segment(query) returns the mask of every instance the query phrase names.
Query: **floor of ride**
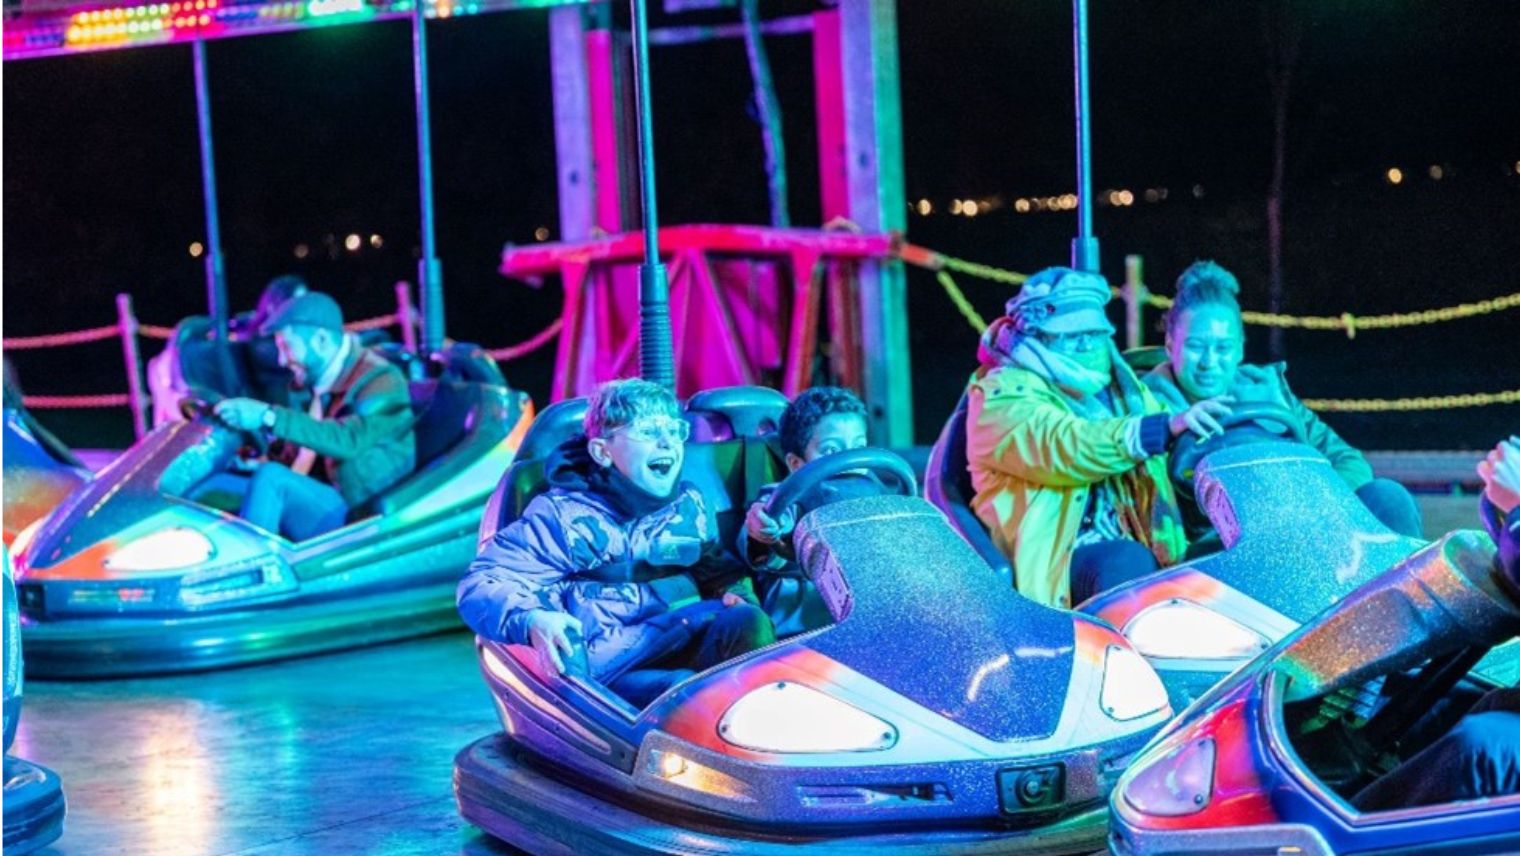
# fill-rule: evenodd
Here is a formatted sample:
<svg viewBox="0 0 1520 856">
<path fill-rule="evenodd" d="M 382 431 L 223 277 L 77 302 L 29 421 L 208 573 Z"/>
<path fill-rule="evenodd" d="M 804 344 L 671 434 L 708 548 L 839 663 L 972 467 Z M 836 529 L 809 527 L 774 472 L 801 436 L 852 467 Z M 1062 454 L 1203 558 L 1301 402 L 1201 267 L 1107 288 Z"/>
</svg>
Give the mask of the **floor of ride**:
<svg viewBox="0 0 1520 856">
<path fill-rule="evenodd" d="M 62 837 L 42 854 L 177 856 L 308 854 L 343 856 L 349 854 L 497 856 L 517 852 L 481 834 L 458 817 L 451 791 L 452 759 L 462 746 L 499 728 L 467 633 L 454 633 L 356 651 L 202 674 L 118 681 L 28 683 L 14 753 L 59 772 L 69 807 Z"/>
</svg>

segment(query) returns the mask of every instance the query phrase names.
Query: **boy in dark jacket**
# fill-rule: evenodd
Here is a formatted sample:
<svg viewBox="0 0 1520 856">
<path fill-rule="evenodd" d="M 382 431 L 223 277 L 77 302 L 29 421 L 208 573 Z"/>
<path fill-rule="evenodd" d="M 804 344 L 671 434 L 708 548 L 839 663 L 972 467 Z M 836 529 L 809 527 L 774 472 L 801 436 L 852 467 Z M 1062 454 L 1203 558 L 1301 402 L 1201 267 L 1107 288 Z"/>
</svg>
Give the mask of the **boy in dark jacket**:
<svg viewBox="0 0 1520 856">
<path fill-rule="evenodd" d="M 789 537 L 800 511 L 788 508 L 776 519 L 763 510 L 777 485 L 764 486 L 747 513 L 745 526 L 739 536 L 739 552 L 756 572 L 756 589 L 778 635 L 785 636 L 827 625 L 833 619 L 815 587 L 808 581 L 793 558 Z M 813 387 L 803 392 L 784 410 L 779 427 L 780 443 L 789 472 L 795 472 L 813 460 L 834 453 L 867 447 L 866 407 L 852 391 L 837 387 Z M 855 488 L 874 493 L 881 485 L 872 476 L 864 475 L 822 486 L 816 495 L 804 498 L 804 511 L 861 492 Z"/>
<path fill-rule="evenodd" d="M 716 518 L 697 486 L 680 480 L 688 429 L 674 397 L 663 387 L 638 379 L 604 384 L 592 398 L 584 423 L 585 434 L 560 446 L 545 465 L 551 490 L 531 501 L 521 516 L 484 545 L 458 589 L 458 605 L 465 623 L 483 637 L 504 643 L 532 645 L 548 665 L 561 672 L 575 667 L 583 653 L 589 674 L 641 708 L 675 683 L 700 670 L 774 641 L 771 623 L 744 588 L 725 591 L 719 583 L 726 559 L 718 542 Z"/>
</svg>

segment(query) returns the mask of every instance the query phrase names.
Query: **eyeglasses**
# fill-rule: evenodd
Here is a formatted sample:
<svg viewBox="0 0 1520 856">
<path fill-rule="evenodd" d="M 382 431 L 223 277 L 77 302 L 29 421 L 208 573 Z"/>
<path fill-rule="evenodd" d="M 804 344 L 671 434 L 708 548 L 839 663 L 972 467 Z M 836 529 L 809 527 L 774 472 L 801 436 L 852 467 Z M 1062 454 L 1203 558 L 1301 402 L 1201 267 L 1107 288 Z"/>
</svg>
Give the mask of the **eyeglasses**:
<svg viewBox="0 0 1520 856">
<path fill-rule="evenodd" d="M 631 439 L 640 442 L 656 442 L 662 439 L 667 439 L 677 442 L 684 442 L 690 437 L 691 425 L 683 420 L 667 418 L 644 418 L 612 430 L 611 434 L 623 433 Z"/>
<path fill-rule="evenodd" d="M 1054 334 L 1041 332 L 1035 332 L 1036 338 L 1043 344 L 1055 350 L 1085 350 L 1101 343 L 1112 335 L 1111 331 L 1105 330 L 1091 330 L 1069 333 Z"/>
</svg>

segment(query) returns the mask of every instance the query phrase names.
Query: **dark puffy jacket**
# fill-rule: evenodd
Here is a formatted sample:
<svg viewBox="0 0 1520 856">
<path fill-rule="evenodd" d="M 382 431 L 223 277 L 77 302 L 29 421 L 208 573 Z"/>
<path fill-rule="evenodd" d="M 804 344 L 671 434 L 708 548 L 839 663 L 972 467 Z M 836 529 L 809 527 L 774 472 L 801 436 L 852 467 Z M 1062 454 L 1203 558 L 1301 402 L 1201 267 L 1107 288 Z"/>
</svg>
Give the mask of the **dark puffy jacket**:
<svg viewBox="0 0 1520 856">
<path fill-rule="evenodd" d="M 674 608 L 697 600 L 711 581 L 738 569 L 719 546 L 717 520 L 698 488 L 683 482 L 670 502 L 646 514 L 628 513 L 602 486 L 581 437 L 560 447 L 547 463 L 550 490 L 532 500 L 519 518 L 499 531 L 481 550 L 458 587 L 457 604 L 464 622 L 479 635 L 502 643 L 527 644 L 527 613 L 535 608 L 566 612 L 580 620 L 592 676 L 605 682 L 666 651 L 670 628 L 658 618 Z M 665 561 L 685 564 L 652 565 L 647 558 L 666 555 Z"/>
</svg>

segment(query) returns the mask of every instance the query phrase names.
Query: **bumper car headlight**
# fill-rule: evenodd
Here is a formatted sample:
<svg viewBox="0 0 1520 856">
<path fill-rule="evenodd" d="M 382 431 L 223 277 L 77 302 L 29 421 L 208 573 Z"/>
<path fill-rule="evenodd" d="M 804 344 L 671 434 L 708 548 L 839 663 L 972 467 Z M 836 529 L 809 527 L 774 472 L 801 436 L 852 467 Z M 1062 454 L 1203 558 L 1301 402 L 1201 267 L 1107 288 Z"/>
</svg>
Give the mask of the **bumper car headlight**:
<svg viewBox="0 0 1520 856">
<path fill-rule="evenodd" d="M 1168 699 L 1165 688 L 1154 670 L 1146 660 L 1133 650 L 1111 644 L 1106 651 L 1100 703 L 1104 711 L 1115 720 L 1122 721 L 1134 719 L 1159 710 L 1167 705 Z"/>
<path fill-rule="evenodd" d="M 1214 610 L 1181 599 L 1174 599 L 1144 609 L 1126 624 L 1122 633 L 1140 653 L 1149 658 L 1177 658 L 1211 660 L 1243 659 L 1252 657 L 1269 646 L 1262 636 Z"/>
<path fill-rule="evenodd" d="M 1135 809 L 1146 814 L 1162 817 L 1179 817 L 1197 813 L 1207 806 L 1212 796 L 1216 749 L 1214 739 L 1210 737 L 1189 741 L 1154 759 L 1142 759 L 1143 768 L 1132 774 L 1122 791 L 1123 799 Z"/>
<path fill-rule="evenodd" d="M 719 735 L 729 744 L 756 751 L 774 753 L 818 753 L 886 750 L 896 744 L 898 734 L 896 728 L 887 722 L 815 689 L 793 682 L 776 682 L 755 689 L 743 696 L 726 711 L 718 725 Z"/>
<path fill-rule="evenodd" d="M 104 561 L 105 568 L 115 571 L 133 572 L 166 570 L 192 566 L 204 562 L 214 554 L 214 548 L 210 540 L 201 533 L 189 528 L 175 527 L 156 532 L 136 539 L 110 554 Z"/>
</svg>

